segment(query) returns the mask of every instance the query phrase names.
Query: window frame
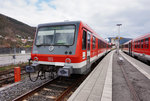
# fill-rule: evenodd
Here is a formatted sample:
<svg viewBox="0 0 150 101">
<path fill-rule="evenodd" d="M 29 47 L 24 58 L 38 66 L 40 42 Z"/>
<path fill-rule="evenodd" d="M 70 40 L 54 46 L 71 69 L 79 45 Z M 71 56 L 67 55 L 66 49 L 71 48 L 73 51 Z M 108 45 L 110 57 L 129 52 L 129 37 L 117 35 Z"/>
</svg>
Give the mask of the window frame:
<svg viewBox="0 0 150 101">
<path fill-rule="evenodd" d="M 149 49 L 149 38 L 145 38 L 145 49 Z"/>
</svg>

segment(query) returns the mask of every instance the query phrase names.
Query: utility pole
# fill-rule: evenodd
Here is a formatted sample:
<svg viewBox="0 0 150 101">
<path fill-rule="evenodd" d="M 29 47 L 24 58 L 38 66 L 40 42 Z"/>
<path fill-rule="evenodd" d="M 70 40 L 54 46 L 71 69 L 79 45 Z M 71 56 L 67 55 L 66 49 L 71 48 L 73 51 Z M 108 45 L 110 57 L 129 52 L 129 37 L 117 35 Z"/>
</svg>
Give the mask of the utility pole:
<svg viewBox="0 0 150 101">
<path fill-rule="evenodd" d="M 116 24 L 117 27 L 118 25 L 118 38 L 117 51 L 118 55 L 119 54 L 119 50 L 120 42 L 120 26 L 122 26 L 122 24 Z"/>
<path fill-rule="evenodd" d="M 16 47 L 14 47 L 14 53 L 13 57 L 14 61 L 14 66 L 16 64 L 16 60 L 15 62 L 16 56 Z"/>
</svg>

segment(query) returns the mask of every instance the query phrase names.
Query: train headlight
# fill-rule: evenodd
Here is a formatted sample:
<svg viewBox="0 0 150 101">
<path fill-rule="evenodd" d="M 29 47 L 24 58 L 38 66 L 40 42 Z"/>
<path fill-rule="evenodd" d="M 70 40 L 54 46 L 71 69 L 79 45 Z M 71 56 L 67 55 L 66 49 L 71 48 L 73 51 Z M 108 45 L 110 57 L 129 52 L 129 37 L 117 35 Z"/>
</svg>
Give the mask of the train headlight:
<svg viewBox="0 0 150 101">
<path fill-rule="evenodd" d="M 34 57 L 34 61 L 38 61 L 38 57 Z"/>
<path fill-rule="evenodd" d="M 65 61 L 65 63 L 69 63 L 67 64 L 71 63 L 71 59 L 70 58 L 66 58 Z"/>
</svg>

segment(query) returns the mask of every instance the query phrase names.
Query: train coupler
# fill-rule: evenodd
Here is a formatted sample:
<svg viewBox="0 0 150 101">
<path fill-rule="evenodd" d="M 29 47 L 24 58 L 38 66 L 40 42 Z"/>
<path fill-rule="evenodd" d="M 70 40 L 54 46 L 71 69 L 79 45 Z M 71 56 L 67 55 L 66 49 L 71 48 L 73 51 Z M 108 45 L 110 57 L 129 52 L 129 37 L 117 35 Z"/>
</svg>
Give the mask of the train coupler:
<svg viewBox="0 0 150 101">
<path fill-rule="evenodd" d="M 39 64 L 35 63 L 32 64 L 27 66 L 26 65 L 25 69 L 27 73 L 33 73 L 37 71 L 38 69 Z"/>
<path fill-rule="evenodd" d="M 61 76 L 68 77 L 73 73 L 73 69 L 72 66 L 67 65 L 62 68 L 59 68 L 58 72 L 58 76 Z"/>
</svg>

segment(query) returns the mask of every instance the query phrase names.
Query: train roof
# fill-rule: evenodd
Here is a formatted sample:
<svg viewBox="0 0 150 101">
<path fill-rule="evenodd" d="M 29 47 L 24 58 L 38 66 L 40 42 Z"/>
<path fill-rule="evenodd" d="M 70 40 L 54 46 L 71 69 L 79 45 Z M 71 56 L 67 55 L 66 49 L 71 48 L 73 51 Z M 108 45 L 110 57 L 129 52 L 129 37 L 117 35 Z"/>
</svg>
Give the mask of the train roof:
<svg viewBox="0 0 150 101">
<path fill-rule="evenodd" d="M 65 21 L 63 22 L 57 22 L 51 23 L 39 24 L 38 27 L 48 26 L 53 25 L 62 25 L 75 24 L 80 24 L 81 21 Z"/>
<path fill-rule="evenodd" d="M 79 24 L 77 25 L 83 24 L 83 26 L 90 30 L 94 35 L 95 36 L 98 38 L 99 38 L 103 41 L 108 44 L 108 42 L 101 37 L 100 36 L 99 34 L 98 34 L 90 27 L 85 23 L 84 23 L 81 21 L 65 21 L 63 22 L 57 22 L 51 23 L 39 24 L 38 27 L 48 26 L 55 25 L 66 25 L 71 24 L 69 25 L 74 24 Z"/>
<path fill-rule="evenodd" d="M 146 33 L 148 34 L 145 34 L 134 39 L 132 40 L 135 41 L 140 40 L 150 37 L 150 33 Z"/>
<path fill-rule="evenodd" d="M 108 44 L 110 44 L 105 40 L 98 34 L 90 27 L 86 24 L 81 21 L 81 22 L 83 25 L 85 27 L 91 31 L 94 35 L 95 36 L 100 39 L 104 42 Z"/>
<path fill-rule="evenodd" d="M 133 41 L 131 40 L 128 41 L 123 44 L 124 45 L 125 44 L 129 44 L 129 42 Z"/>
</svg>

